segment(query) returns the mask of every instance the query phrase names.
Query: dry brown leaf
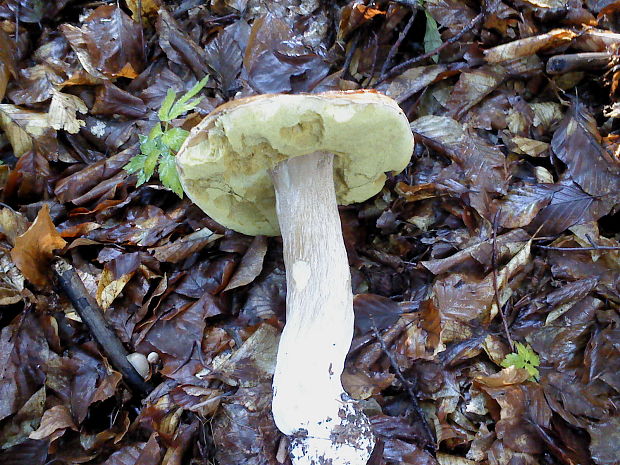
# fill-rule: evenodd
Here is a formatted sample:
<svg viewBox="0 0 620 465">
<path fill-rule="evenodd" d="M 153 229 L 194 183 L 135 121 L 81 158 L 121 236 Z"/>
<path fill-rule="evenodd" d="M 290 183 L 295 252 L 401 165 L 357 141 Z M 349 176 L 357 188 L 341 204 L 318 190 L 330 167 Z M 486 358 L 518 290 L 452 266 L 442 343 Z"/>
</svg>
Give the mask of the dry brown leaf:
<svg viewBox="0 0 620 465">
<path fill-rule="evenodd" d="M 454 72 L 448 72 L 448 67 L 445 65 L 430 65 L 417 67 L 407 70 L 393 79 L 384 91 L 386 95 L 392 98 L 398 102 L 402 102 L 424 89 L 436 81 L 454 74 Z"/>
<path fill-rule="evenodd" d="M 515 150 L 518 153 L 528 155 L 534 157 L 540 156 L 540 155 L 545 153 L 549 147 L 549 144 L 545 142 L 528 138 L 516 136 L 511 141 L 516 145 Z"/>
<path fill-rule="evenodd" d="M 252 242 L 248 250 L 243 257 L 238 267 L 224 291 L 226 291 L 249 284 L 259 275 L 263 268 L 263 262 L 267 249 L 267 239 L 263 236 L 256 236 Z"/>
<path fill-rule="evenodd" d="M 64 130 L 72 134 L 77 134 L 82 126 L 84 126 L 85 122 L 76 118 L 76 112 L 84 114 L 89 110 L 83 100 L 76 96 L 53 90 L 53 94 L 48 113 L 49 124 L 56 130 Z"/>
<path fill-rule="evenodd" d="M 68 408 L 63 405 L 57 405 L 44 412 L 39 428 L 30 434 L 30 439 L 47 439 L 51 442 L 64 434 L 67 429 L 77 430 Z"/>
<path fill-rule="evenodd" d="M 131 10 L 132 14 L 132 19 L 139 22 L 140 14 L 141 13 L 142 18 L 146 20 L 152 20 L 157 17 L 157 13 L 161 5 L 161 0 L 126 0 L 127 7 Z"/>
<path fill-rule="evenodd" d="M 484 51 L 487 63 L 499 63 L 521 57 L 529 56 L 541 51 L 553 48 L 570 41 L 577 36 L 577 33 L 566 29 L 556 29 L 547 33 L 521 39 L 506 43 Z"/>
<path fill-rule="evenodd" d="M 22 234 L 28 229 L 28 220 L 21 214 L 9 208 L 4 208 L 0 210 L 0 233 L 4 234 L 8 239 L 11 245 L 15 246 L 15 239 Z"/>
<path fill-rule="evenodd" d="M 521 384 L 530 378 L 530 374 L 525 369 L 512 366 L 503 369 L 498 373 L 488 376 L 480 376 L 475 378 L 477 384 L 482 385 L 486 387 L 495 388 L 517 384 Z"/>
<path fill-rule="evenodd" d="M 6 33 L 0 28 L 0 102 L 4 97 L 8 82 L 11 75 L 16 76 L 15 59 L 14 55 L 15 51 L 14 43 Z"/>
<path fill-rule="evenodd" d="M 29 151 L 33 148 L 35 140 L 45 135 L 46 132 L 50 130 L 50 123 L 47 114 L 26 110 L 16 106 L 8 104 L 0 104 L 0 128 L 4 130 L 16 156 L 18 157 Z"/>
<path fill-rule="evenodd" d="M 493 66 L 486 66 L 473 70 L 463 72 L 454 88 L 446 105 L 449 111 L 448 115 L 458 120 L 462 118 L 467 111 L 480 102 L 503 82 L 506 76 L 506 71 L 500 66 L 497 65 Z"/>
<path fill-rule="evenodd" d="M 135 253 L 123 254 L 106 264 L 99 280 L 96 296 L 97 303 L 103 310 L 107 309 L 123 290 L 125 286 L 132 278 L 140 265 L 140 260 L 139 255 L 136 251 Z"/>
<path fill-rule="evenodd" d="M 66 244 L 56 229 L 49 214 L 49 207 L 46 203 L 39 211 L 36 219 L 26 232 L 15 239 L 15 246 L 11 251 L 11 256 L 15 264 L 28 280 L 37 286 L 42 287 L 48 283 L 47 270 L 48 272 L 48 264 L 53 255 L 53 251 L 57 249 L 62 249 Z"/>
</svg>

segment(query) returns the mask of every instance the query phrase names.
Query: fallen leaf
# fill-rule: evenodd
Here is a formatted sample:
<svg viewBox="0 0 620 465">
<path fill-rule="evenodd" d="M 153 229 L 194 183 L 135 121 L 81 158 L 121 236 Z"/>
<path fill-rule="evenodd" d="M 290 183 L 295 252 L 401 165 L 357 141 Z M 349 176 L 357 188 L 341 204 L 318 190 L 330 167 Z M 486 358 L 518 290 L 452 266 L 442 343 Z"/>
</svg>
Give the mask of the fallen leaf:
<svg viewBox="0 0 620 465">
<path fill-rule="evenodd" d="M 36 219 L 26 232 L 16 238 L 15 246 L 11 251 L 11 256 L 17 266 L 27 279 L 38 287 L 45 287 L 48 283 L 49 262 L 53 256 L 53 251 L 64 247 L 66 243 L 61 237 L 54 225 L 49 214 L 49 207 L 46 203 L 39 211 Z"/>
<path fill-rule="evenodd" d="M 267 239 L 263 236 L 256 236 L 252 242 L 230 280 L 224 291 L 226 291 L 249 284 L 259 275 L 263 268 L 263 262 L 265 255 L 267 252 Z"/>
<path fill-rule="evenodd" d="M 74 134 L 78 133 L 81 127 L 85 125 L 85 122 L 76 118 L 76 113 L 86 113 L 88 109 L 83 101 L 79 97 L 69 94 L 67 94 L 53 90 L 52 100 L 48 112 L 48 117 L 49 123 L 54 129 L 58 130 L 62 129 L 70 133 Z"/>
<path fill-rule="evenodd" d="M 77 430 L 70 413 L 67 407 L 63 405 L 57 405 L 45 411 L 41 420 L 41 423 L 38 429 L 30 434 L 30 439 L 47 439 L 51 442 L 63 435 L 66 430 L 69 429 Z"/>
<path fill-rule="evenodd" d="M 587 193 L 593 196 L 601 196 L 620 191 L 620 164 L 603 149 L 597 123 L 582 104 L 576 102 L 566 114 L 563 120 L 553 136 L 551 146 L 556 156 L 565 163 L 572 179 L 577 184 Z"/>
<path fill-rule="evenodd" d="M 512 41 L 489 49 L 484 52 L 485 58 L 488 63 L 499 63 L 521 57 L 529 56 L 541 51 L 547 50 L 569 42 L 578 35 L 576 33 L 566 29 L 555 29 L 550 32 Z"/>
<path fill-rule="evenodd" d="M 108 309 L 112 303 L 120 294 L 125 286 L 131 279 L 140 265 L 140 257 L 138 252 L 122 255 L 106 263 L 99 279 L 96 297 L 97 302 L 103 311 Z"/>
<path fill-rule="evenodd" d="M 101 5 L 85 19 L 82 29 L 82 36 L 92 62 L 96 68 L 109 78 L 125 77 L 133 79 L 141 72 L 144 66 L 144 56 L 142 34 L 139 24 L 131 19 L 116 5 Z"/>
<path fill-rule="evenodd" d="M 17 75 L 15 59 L 15 52 L 16 52 L 13 41 L 11 41 L 8 35 L 2 30 L 0 30 L 0 101 L 4 98 L 5 92 L 11 75 L 15 78 Z"/>
<path fill-rule="evenodd" d="M 448 115 L 458 120 L 470 109 L 480 102 L 503 82 L 506 76 L 506 72 L 501 66 L 486 66 L 474 70 L 461 73 L 459 80 L 455 86 L 446 105 L 449 111 Z"/>
<path fill-rule="evenodd" d="M 40 149 L 44 149 L 43 154 L 55 148 L 55 143 L 50 144 L 50 140 L 55 142 L 55 135 L 50 133 L 51 127 L 47 113 L 40 113 L 28 110 L 9 104 L 0 104 L 0 126 L 6 134 L 13 148 L 14 153 L 18 157 L 33 149 L 35 146 Z"/>
</svg>

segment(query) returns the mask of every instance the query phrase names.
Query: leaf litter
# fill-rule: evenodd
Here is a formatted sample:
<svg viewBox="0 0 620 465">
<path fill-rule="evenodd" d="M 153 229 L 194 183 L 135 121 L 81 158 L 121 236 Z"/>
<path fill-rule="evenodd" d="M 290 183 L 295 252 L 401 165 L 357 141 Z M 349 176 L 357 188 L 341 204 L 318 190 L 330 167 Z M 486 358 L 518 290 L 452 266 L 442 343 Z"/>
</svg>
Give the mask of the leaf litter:
<svg viewBox="0 0 620 465">
<path fill-rule="evenodd" d="M 277 431 L 270 414 L 271 380 L 279 332 L 285 320 L 285 278 L 279 238 L 249 238 L 225 229 L 184 199 L 173 169 L 174 155 L 187 134 L 212 108 L 236 98 L 267 92 L 302 92 L 375 88 L 395 98 L 409 117 L 417 144 L 410 165 L 371 200 L 340 209 L 355 295 L 356 331 L 343 379 L 347 392 L 362 403 L 380 440 L 371 464 L 617 464 L 620 423 L 620 231 L 617 227 L 620 193 L 617 6 L 608 2 L 527 1 L 470 3 L 451 0 L 356 2 L 187 1 L 56 2 L 5 0 L 0 5 L 0 458 L 2 464 L 83 463 L 161 465 L 214 462 L 221 465 L 286 463 L 286 439 Z M 127 350 L 148 357 L 151 392 L 144 396 L 130 389 L 53 279 L 50 264 L 59 254 L 69 261 Z"/>
</svg>

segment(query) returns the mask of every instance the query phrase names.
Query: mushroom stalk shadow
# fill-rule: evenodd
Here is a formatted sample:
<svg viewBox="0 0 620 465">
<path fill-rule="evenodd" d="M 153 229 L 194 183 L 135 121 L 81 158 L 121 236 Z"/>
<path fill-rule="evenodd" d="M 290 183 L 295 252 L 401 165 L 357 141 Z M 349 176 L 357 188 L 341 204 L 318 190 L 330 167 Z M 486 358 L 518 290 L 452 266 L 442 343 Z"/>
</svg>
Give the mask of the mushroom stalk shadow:
<svg viewBox="0 0 620 465">
<path fill-rule="evenodd" d="M 342 386 L 340 378 L 353 335 L 354 320 L 350 272 L 341 229 L 333 178 L 333 153 L 315 152 L 281 162 L 270 171 L 276 194 L 276 206 L 284 247 L 284 257 L 287 279 L 287 299 L 286 324 L 280 341 L 273 383 L 273 413 L 276 424 L 283 433 L 291 436 L 291 457 L 294 465 L 318 465 L 322 464 L 365 465 L 370 457 L 375 441 L 368 419 L 355 402 L 349 399 Z"/>
</svg>

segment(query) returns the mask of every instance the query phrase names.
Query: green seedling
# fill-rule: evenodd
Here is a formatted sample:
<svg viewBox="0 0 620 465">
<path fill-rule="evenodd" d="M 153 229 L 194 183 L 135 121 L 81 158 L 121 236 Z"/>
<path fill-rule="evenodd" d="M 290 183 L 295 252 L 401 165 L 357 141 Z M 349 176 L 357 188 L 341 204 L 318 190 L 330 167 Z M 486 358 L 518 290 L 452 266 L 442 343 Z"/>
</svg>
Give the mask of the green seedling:
<svg viewBox="0 0 620 465">
<path fill-rule="evenodd" d="M 531 375 L 530 381 L 537 381 L 539 378 L 539 371 L 537 367 L 540 365 L 540 360 L 538 356 L 529 345 L 525 345 L 518 342 L 515 345 L 517 352 L 508 354 L 501 363 L 501 366 L 506 368 L 512 366 L 524 369 Z"/>
<path fill-rule="evenodd" d="M 140 147 L 140 153 L 132 158 L 123 169 L 131 174 L 138 174 L 137 187 L 150 180 L 156 169 L 163 185 L 181 197 L 183 196 L 183 190 L 178 175 L 174 158 L 190 132 L 178 127 L 170 127 L 171 121 L 192 110 L 200 103 L 202 97 L 194 98 L 204 87 L 209 79 L 207 75 L 176 101 L 176 92 L 170 88 L 158 112 L 159 121 L 153 128 L 147 136 L 139 135 Z"/>
</svg>

